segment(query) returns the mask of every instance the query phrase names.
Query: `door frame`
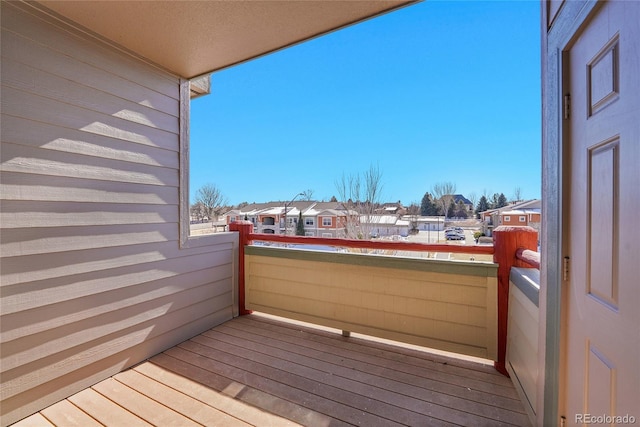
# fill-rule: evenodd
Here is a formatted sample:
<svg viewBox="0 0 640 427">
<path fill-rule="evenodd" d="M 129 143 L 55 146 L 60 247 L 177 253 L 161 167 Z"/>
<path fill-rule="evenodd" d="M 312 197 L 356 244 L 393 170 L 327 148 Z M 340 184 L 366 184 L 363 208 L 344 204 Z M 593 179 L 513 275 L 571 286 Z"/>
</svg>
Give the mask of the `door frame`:
<svg viewBox="0 0 640 427">
<path fill-rule="evenodd" d="M 580 29 L 596 10 L 599 4 L 596 0 L 588 0 L 584 2 L 541 0 L 542 90 L 542 187 L 541 272 L 539 340 L 540 355 L 538 363 L 537 422 L 539 426 L 560 425 L 559 413 L 561 354 L 563 290 L 563 258 L 565 253 L 566 233 L 564 212 L 566 180 L 563 166 L 567 152 L 568 130 L 564 118 L 564 97 L 568 74 L 566 54 Z"/>
</svg>

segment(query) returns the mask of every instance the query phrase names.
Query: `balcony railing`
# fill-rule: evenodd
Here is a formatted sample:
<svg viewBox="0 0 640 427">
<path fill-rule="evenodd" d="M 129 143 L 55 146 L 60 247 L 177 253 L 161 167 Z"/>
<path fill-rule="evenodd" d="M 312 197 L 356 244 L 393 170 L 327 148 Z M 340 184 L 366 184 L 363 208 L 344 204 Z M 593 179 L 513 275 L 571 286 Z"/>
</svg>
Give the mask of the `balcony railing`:
<svg viewBox="0 0 640 427">
<path fill-rule="evenodd" d="M 494 360 L 496 369 L 506 375 L 505 361 L 509 294 L 509 274 L 512 266 L 528 266 L 515 255 L 518 249 L 534 249 L 537 244 L 537 232 L 527 227 L 500 227 L 494 230 L 494 246 L 434 244 L 388 241 L 373 241 L 257 234 L 252 232 L 251 224 L 235 223 L 232 231 L 240 231 L 239 298 L 241 314 L 255 310 L 340 329 L 347 335 L 351 331 Z M 380 255 L 386 251 L 444 252 L 493 255 L 493 262 L 441 261 L 430 259 L 414 259 Z M 375 250 L 377 254 L 323 252 L 250 245 L 254 241 L 288 244 L 335 246 L 346 248 Z"/>
<path fill-rule="evenodd" d="M 539 308 L 540 274 L 540 253 L 519 248 L 516 252 L 516 258 L 526 265 L 522 267 L 513 267 L 510 272 L 508 326 L 506 365 L 507 371 L 510 375 L 532 423 L 536 418 L 537 397 L 538 359 L 539 355 L 538 342 Z"/>
</svg>

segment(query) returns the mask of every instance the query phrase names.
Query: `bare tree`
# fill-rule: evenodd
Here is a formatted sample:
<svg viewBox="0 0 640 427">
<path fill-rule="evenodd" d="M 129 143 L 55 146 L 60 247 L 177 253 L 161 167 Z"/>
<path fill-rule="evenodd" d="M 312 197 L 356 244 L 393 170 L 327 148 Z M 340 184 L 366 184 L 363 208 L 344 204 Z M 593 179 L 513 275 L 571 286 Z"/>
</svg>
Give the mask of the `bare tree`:
<svg viewBox="0 0 640 427">
<path fill-rule="evenodd" d="M 476 217 L 473 213 L 474 212 L 476 208 L 476 204 L 478 200 L 478 196 L 476 192 L 471 192 L 467 197 L 470 202 L 471 202 L 472 206 L 472 207 L 470 210 L 471 214 L 473 218 L 477 218 Z"/>
<path fill-rule="evenodd" d="M 308 189 L 304 191 L 303 190 L 301 199 L 305 201 L 312 201 L 313 199 L 314 190 L 310 189 Z"/>
<path fill-rule="evenodd" d="M 204 207 L 203 207 L 202 203 L 198 202 L 190 206 L 190 213 L 191 217 L 200 222 L 202 221 L 205 215 Z"/>
<path fill-rule="evenodd" d="M 219 188 L 215 184 L 207 183 L 197 190 L 196 197 L 196 202 L 203 206 L 204 214 L 212 221 L 217 219 L 222 209 L 227 203 L 226 199 L 222 194 Z"/>
<path fill-rule="evenodd" d="M 410 234 L 417 234 L 419 230 L 418 223 L 418 219 L 420 215 L 420 205 L 414 201 L 410 205 L 407 209 L 407 213 L 410 219 Z"/>
<path fill-rule="evenodd" d="M 442 183 L 437 183 L 432 187 L 432 192 L 436 198 L 436 202 L 444 213 L 445 219 L 446 222 L 447 216 L 447 212 L 449 208 L 453 201 L 456 189 L 456 185 L 451 182 L 440 182 Z"/>
<path fill-rule="evenodd" d="M 521 187 L 516 187 L 514 190 L 512 202 L 518 202 L 522 200 L 522 192 Z"/>
<path fill-rule="evenodd" d="M 361 174 L 347 176 L 343 174 L 340 180 L 336 181 L 335 185 L 342 204 L 347 212 L 347 217 L 345 223 L 345 234 L 347 238 L 351 238 L 366 239 L 370 238 L 372 227 L 372 216 L 380 203 L 383 186 L 382 181 L 382 173 L 377 165 L 375 166 L 371 165 L 368 170 Z"/>
</svg>

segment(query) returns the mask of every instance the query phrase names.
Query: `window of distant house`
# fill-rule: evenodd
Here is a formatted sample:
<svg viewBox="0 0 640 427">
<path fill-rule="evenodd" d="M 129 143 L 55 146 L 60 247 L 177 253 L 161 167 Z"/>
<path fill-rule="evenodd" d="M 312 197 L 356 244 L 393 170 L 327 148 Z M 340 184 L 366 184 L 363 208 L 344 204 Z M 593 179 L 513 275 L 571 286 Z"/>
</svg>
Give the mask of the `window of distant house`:
<svg viewBox="0 0 640 427">
<path fill-rule="evenodd" d="M 297 223 L 297 218 L 290 217 L 286 219 L 288 220 L 287 221 L 289 225 L 293 225 L 291 224 Z"/>
<path fill-rule="evenodd" d="M 519 222 L 526 222 L 526 217 L 524 216 L 519 216 Z"/>
<path fill-rule="evenodd" d="M 326 227 L 328 227 L 332 225 L 332 221 L 330 217 L 323 217 L 322 220 L 322 225 Z"/>
<path fill-rule="evenodd" d="M 313 226 L 314 224 L 314 219 L 312 218 L 306 218 L 305 221 L 305 225 L 309 226 Z"/>
<path fill-rule="evenodd" d="M 504 222 L 510 222 L 510 216 L 504 216 Z"/>
<path fill-rule="evenodd" d="M 314 235 L 314 233 L 312 232 L 305 232 L 305 236 L 308 236 L 313 237 Z"/>
<path fill-rule="evenodd" d="M 230 218 L 230 222 L 234 222 L 236 221 L 236 217 L 231 216 Z"/>
</svg>

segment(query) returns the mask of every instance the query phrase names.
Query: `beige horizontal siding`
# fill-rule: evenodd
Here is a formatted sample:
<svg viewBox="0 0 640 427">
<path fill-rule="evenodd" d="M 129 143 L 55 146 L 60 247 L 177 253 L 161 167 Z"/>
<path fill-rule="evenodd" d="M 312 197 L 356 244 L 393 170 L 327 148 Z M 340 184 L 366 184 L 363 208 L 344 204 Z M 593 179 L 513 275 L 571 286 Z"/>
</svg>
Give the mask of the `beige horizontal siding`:
<svg viewBox="0 0 640 427">
<path fill-rule="evenodd" d="M 510 284 L 507 345 L 506 362 L 507 368 L 519 393 L 531 420 L 535 420 L 535 410 L 537 403 L 536 391 L 538 372 L 538 337 L 539 309 L 512 281 Z"/>
<path fill-rule="evenodd" d="M 14 33 L 47 47 L 57 55 L 66 58 L 73 58 L 136 83 L 151 91 L 160 93 L 177 100 L 179 88 L 172 85 L 175 78 L 133 57 L 124 55 L 106 44 L 97 42 L 79 31 L 66 31 L 66 25 L 57 23 L 41 12 L 21 6 L 27 13 L 20 12 L 14 13 L 6 9 L 12 15 L 2 19 L 2 26 L 5 33 Z"/>
<path fill-rule="evenodd" d="M 25 201 L 4 201 L 1 206 L 0 221 L 5 228 L 53 227 L 76 226 L 94 226 L 124 224 L 146 224 L 172 222 L 178 222 L 178 217 L 175 206 L 171 205 L 110 204 L 103 210 L 96 212 L 94 204 L 88 203 L 81 203 L 73 202 L 65 203 L 65 212 L 59 212 L 59 202 Z"/>
<path fill-rule="evenodd" d="M 88 110 L 83 107 L 70 104 L 58 99 L 52 99 L 8 86 L 3 86 L 2 101 L 1 103 L 4 115 L 27 118 L 31 120 L 57 125 L 62 127 L 75 129 L 90 133 L 156 147 L 177 150 L 178 134 L 141 124 L 132 122 L 128 119 Z"/>
<path fill-rule="evenodd" d="M 44 15 L 24 3 L 1 2 L 2 112 L 0 191 L 0 243 L 1 267 L 0 308 L 1 378 L 0 425 L 10 424 L 232 317 L 234 311 L 237 235 L 226 233 L 200 238 L 187 248 L 180 248 L 179 185 L 180 162 L 179 93 L 180 80 Z"/>
<path fill-rule="evenodd" d="M 1 136 L 4 142 L 62 152 L 79 154 L 94 157 L 169 168 L 177 168 L 179 163 L 176 151 L 139 144 L 134 145 L 127 141 L 101 135 L 61 127 L 37 121 L 5 115 L 3 121 L 4 130 Z M 54 140 L 45 137 L 52 133 L 57 136 Z"/>
<path fill-rule="evenodd" d="M 246 294 L 247 308 L 342 329 L 491 359 L 495 357 L 497 334 L 496 312 L 497 308 L 496 290 L 497 282 L 495 265 L 489 263 L 483 267 L 450 263 L 451 274 L 428 270 L 429 261 L 415 260 L 417 269 L 397 268 L 398 260 L 391 257 L 375 257 L 375 266 L 361 265 L 361 255 L 353 255 L 353 263 L 344 262 L 350 255 L 335 254 L 340 262 L 329 262 L 332 255 L 309 252 L 307 258 L 289 259 L 280 251 L 252 247 L 246 258 Z M 474 268 L 474 274 L 464 274 L 464 267 Z M 314 255 L 323 261 L 313 261 Z"/>
<path fill-rule="evenodd" d="M 99 64 L 95 66 L 86 62 L 81 58 L 65 55 L 61 55 L 50 45 L 40 44 L 19 34 L 4 31 L 2 57 L 10 57 L 17 62 L 29 65 L 38 68 L 42 68 L 42 64 L 47 64 L 46 71 L 59 76 L 64 76 L 76 83 L 107 92 L 124 99 L 128 99 L 143 105 L 173 116 L 178 117 L 178 99 L 174 96 L 168 96 L 162 93 L 150 90 L 126 76 L 126 71 L 123 76 L 114 74 L 118 69 L 106 69 Z"/>
<path fill-rule="evenodd" d="M 106 274 L 108 270 L 150 263 L 183 258 L 182 262 L 187 264 L 195 260 L 194 256 L 206 253 L 212 252 L 212 246 L 208 245 L 191 249 L 178 251 L 173 241 L 158 243 L 153 243 L 127 246 L 107 247 L 83 250 L 82 256 L 72 264 L 68 264 L 69 252 L 47 253 L 13 257 L 4 257 L 2 263 L 3 295 L 10 295 L 8 290 L 10 285 L 21 284 L 31 281 L 49 280 L 91 272 L 97 274 Z M 231 242 L 224 244 L 220 243 L 213 247 L 227 256 L 232 246 Z M 218 254 L 213 253 L 209 258 L 211 266 L 215 266 Z"/>
<path fill-rule="evenodd" d="M 5 58 L 6 62 L 3 69 L 9 76 L 3 81 L 6 86 L 27 92 L 33 93 L 46 98 L 56 100 L 63 94 L 66 103 L 83 108 L 87 110 L 123 119 L 135 123 L 175 133 L 179 132 L 178 118 L 174 116 L 94 88 L 89 86 L 85 86 L 53 74 L 47 71 L 13 61 L 8 54 Z"/>
<path fill-rule="evenodd" d="M 23 200 L 69 202 L 102 202 L 107 200 L 113 203 L 143 204 L 162 205 L 175 203 L 177 189 L 173 187 L 131 183 L 127 182 L 101 181 L 78 177 L 57 176 L 34 174 L 26 174 L 18 172 L 9 172 L 2 170 L 2 178 L 3 200 Z"/>
</svg>

